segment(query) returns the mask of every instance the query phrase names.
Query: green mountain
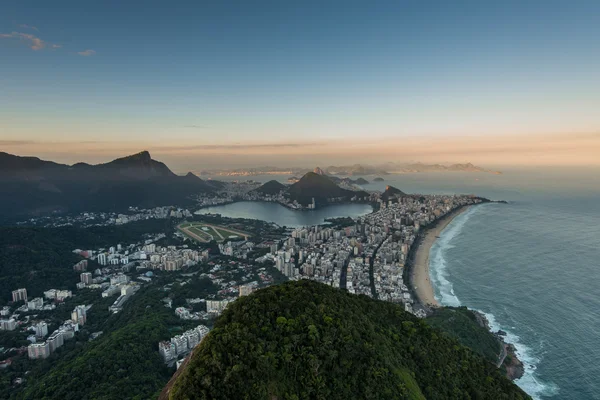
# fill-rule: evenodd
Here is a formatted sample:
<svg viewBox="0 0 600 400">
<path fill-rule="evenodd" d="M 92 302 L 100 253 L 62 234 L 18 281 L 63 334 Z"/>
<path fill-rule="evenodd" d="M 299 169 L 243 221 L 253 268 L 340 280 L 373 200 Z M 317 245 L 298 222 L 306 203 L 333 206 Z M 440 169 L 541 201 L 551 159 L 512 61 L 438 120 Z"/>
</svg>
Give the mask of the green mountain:
<svg viewBox="0 0 600 400">
<path fill-rule="evenodd" d="M 161 394 L 160 399 L 428 399 L 528 399 L 527 394 L 499 373 L 493 365 L 452 338 L 406 312 L 398 305 L 351 294 L 313 281 L 301 280 L 267 288 L 241 298 L 232 304 L 216 322 L 214 328 L 195 350 L 186 366 L 181 368 Z"/>
</svg>

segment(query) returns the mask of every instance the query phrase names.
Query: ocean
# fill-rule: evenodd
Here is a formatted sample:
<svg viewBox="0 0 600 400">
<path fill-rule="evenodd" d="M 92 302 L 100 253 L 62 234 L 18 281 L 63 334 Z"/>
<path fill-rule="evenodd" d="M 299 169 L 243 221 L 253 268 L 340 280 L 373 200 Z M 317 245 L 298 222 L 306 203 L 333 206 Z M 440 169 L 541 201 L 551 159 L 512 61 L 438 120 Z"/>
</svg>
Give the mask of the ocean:
<svg viewBox="0 0 600 400">
<path fill-rule="evenodd" d="M 373 182 L 363 187 L 369 190 L 383 190 L 388 183 L 408 193 L 437 194 L 470 193 L 496 200 L 507 200 L 510 204 L 489 204 L 473 207 L 453 220 L 431 249 L 430 258 L 431 279 L 437 299 L 444 305 L 462 305 L 486 313 L 493 329 L 507 331 L 507 340 L 516 346 L 519 357 L 526 365 L 525 375 L 516 382 L 535 399 L 553 399 L 576 400 L 600 399 L 600 271 L 600 170 L 539 168 L 526 170 L 509 170 L 500 175 L 473 173 L 420 173 L 384 176 L 385 182 Z M 270 176 L 255 179 L 262 182 L 274 178 Z M 285 182 L 286 177 L 276 177 Z"/>
<path fill-rule="evenodd" d="M 526 365 L 525 375 L 515 382 L 535 399 L 600 399 L 600 295 L 600 193 L 557 190 L 549 189 L 539 193 L 520 194 L 508 204 L 488 204 L 474 207 L 457 217 L 442 233 L 430 251 L 430 273 L 436 297 L 443 305 L 464 306 L 484 312 L 493 330 L 501 329 L 507 332 L 506 340 L 516 346 L 518 356 Z"/>
</svg>

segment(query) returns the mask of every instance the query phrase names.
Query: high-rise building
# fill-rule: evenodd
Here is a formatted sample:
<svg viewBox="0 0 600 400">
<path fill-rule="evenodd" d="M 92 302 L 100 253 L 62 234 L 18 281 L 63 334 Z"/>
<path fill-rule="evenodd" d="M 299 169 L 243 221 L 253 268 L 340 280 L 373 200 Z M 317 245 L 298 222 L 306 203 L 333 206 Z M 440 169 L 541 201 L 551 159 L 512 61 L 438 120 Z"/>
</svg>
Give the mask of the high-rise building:
<svg viewBox="0 0 600 400">
<path fill-rule="evenodd" d="M 9 331 L 15 330 L 17 325 L 16 321 L 13 317 L 9 319 L 0 319 L 0 330 L 4 330 Z"/>
<path fill-rule="evenodd" d="M 39 298 L 32 299 L 32 300 L 27 302 L 27 306 L 29 310 L 39 310 L 43 308 L 43 299 L 38 297 Z"/>
<path fill-rule="evenodd" d="M 12 301 L 15 302 L 22 301 L 27 302 L 27 290 L 24 288 L 20 288 L 22 289 L 19 289 L 12 291 Z"/>
<path fill-rule="evenodd" d="M 161 342 L 159 342 L 159 352 L 163 358 L 165 362 L 167 362 L 177 357 L 177 354 L 175 344 L 171 342 L 165 341 Z"/>
<path fill-rule="evenodd" d="M 207 312 L 210 313 L 220 314 L 228 305 L 231 301 L 232 300 L 206 300 Z"/>
<path fill-rule="evenodd" d="M 47 323 L 42 321 L 35 325 L 34 326 L 36 337 L 41 338 L 45 337 L 48 333 L 48 327 Z"/>
<path fill-rule="evenodd" d="M 81 282 L 86 284 L 87 285 L 93 284 L 92 283 L 93 278 L 92 273 L 88 272 L 86 272 L 81 274 L 80 273 L 80 278 Z"/>
<path fill-rule="evenodd" d="M 73 269 L 76 271 L 84 271 L 87 269 L 88 261 L 86 260 L 82 260 L 73 266 Z"/>
<path fill-rule="evenodd" d="M 72 292 L 69 290 L 57 290 L 55 293 L 55 299 L 58 301 L 63 301 L 67 298 L 72 297 Z"/>
<path fill-rule="evenodd" d="M 82 326 L 85 325 L 86 321 L 86 306 L 84 305 L 80 305 L 76 306 L 71 315 L 71 319 L 75 322 Z"/>
<path fill-rule="evenodd" d="M 199 342 L 200 339 L 198 334 L 197 331 L 192 329 L 193 330 L 186 331 L 183 335 L 186 339 L 188 343 L 188 349 L 193 350 Z"/>
<path fill-rule="evenodd" d="M 253 286 L 247 285 L 240 285 L 239 288 L 239 297 L 251 294 L 253 291 Z"/>
<path fill-rule="evenodd" d="M 103 265 L 103 266 L 107 265 L 107 257 L 105 253 L 100 253 L 99 255 L 98 253 L 97 260 L 98 264 Z"/>
<path fill-rule="evenodd" d="M 29 359 L 43 359 L 47 358 L 50 354 L 50 348 L 49 343 L 45 342 L 35 343 L 28 346 L 28 353 Z"/>
<path fill-rule="evenodd" d="M 187 352 L 188 348 L 188 342 L 186 337 L 182 335 L 178 335 L 172 338 L 171 337 L 171 341 L 175 346 L 176 354 L 179 355 L 184 353 Z"/>
<path fill-rule="evenodd" d="M 53 352 L 64 344 L 64 339 L 61 331 L 55 331 L 48 337 L 47 342 L 49 345 L 50 352 Z"/>
<path fill-rule="evenodd" d="M 110 279 L 110 284 L 113 285 L 125 284 L 125 283 L 129 282 L 129 277 L 126 275 L 120 273 L 115 275 Z"/>
</svg>

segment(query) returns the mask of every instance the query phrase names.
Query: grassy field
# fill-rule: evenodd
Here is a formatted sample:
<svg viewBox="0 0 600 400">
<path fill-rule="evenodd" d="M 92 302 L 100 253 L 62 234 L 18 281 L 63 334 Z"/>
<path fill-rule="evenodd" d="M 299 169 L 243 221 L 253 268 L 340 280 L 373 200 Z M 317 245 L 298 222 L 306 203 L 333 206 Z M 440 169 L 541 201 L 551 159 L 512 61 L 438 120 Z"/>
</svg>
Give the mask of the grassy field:
<svg viewBox="0 0 600 400">
<path fill-rule="evenodd" d="M 216 225 L 209 224 L 198 222 L 184 222 L 177 227 L 182 233 L 191 238 L 200 242 L 205 243 L 209 242 L 213 240 L 220 242 L 228 240 L 232 236 L 243 238 L 248 238 L 249 234 L 238 230 Z"/>
</svg>

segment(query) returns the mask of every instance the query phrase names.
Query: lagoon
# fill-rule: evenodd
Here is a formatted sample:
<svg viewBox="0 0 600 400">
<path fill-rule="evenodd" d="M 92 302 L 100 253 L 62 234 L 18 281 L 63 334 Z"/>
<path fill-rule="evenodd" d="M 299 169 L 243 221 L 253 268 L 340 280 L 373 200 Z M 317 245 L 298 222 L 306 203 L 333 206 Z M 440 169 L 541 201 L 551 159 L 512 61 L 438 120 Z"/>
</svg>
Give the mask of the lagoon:
<svg viewBox="0 0 600 400">
<path fill-rule="evenodd" d="M 355 218 L 372 212 L 372 207 L 367 204 L 339 204 L 327 206 L 316 210 L 291 210 L 277 203 L 267 202 L 261 202 L 244 201 L 229 204 L 209 207 L 200 209 L 196 214 L 221 214 L 223 217 L 257 219 L 275 223 L 280 226 L 293 227 L 311 226 L 324 223 L 326 218 L 349 217 Z"/>
</svg>

